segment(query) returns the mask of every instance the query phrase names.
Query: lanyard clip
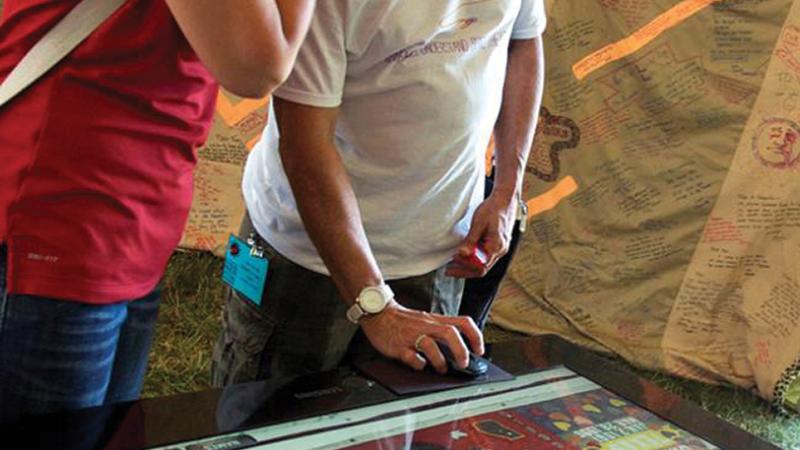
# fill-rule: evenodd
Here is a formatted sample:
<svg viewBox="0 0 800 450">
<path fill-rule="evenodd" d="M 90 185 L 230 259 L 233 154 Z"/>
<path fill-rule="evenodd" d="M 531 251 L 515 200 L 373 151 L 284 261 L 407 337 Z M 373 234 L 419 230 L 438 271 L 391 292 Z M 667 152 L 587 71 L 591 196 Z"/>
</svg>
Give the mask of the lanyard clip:
<svg viewBox="0 0 800 450">
<path fill-rule="evenodd" d="M 519 233 L 523 233 L 527 230 L 528 212 L 529 214 L 527 203 L 522 199 L 521 194 L 518 199 L 517 220 L 521 221 L 520 222 L 519 227 Z"/>
<path fill-rule="evenodd" d="M 263 258 L 264 256 L 264 250 L 262 246 L 258 244 L 257 239 L 256 241 L 257 236 L 254 232 L 249 235 L 246 242 L 250 248 L 250 254 L 252 257 Z"/>
</svg>

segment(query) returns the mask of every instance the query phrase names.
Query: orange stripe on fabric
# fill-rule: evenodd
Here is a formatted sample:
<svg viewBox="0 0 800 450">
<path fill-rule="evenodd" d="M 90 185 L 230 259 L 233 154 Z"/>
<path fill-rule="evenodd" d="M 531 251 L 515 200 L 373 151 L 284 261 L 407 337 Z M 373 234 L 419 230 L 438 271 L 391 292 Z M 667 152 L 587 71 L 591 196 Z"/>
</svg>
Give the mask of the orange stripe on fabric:
<svg viewBox="0 0 800 450">
<path fill-rule="evenodd" d="M 577 191 L 578 185 L 573 176 L 567 176 L 561 180 L 550 190 L 540 195 L 535 197 L 527 202 L 529 219 L 537 215 L 552 209 L 556 207 L 561 201 Z"/>
<path fill-rule="evenodd" d="M 493 134 L 485 154 L 485 166 L 487 174 L 491 173 L 494 164 L 493 163 L 495 148 L 495 139 Z"/>
<path fill-rule="evenodd" d="M 608 64 L 623 58 L 641 49 L 665 31 L 677 25 L 711 4 L 722 0 L 684 0 L 671 8 L 643 27 L 624 39 L 608 45 L 582 59 L 573 66 L 573 73 L 580 81 L 591 73 Z"/>
<path fill-rule="evenodd" d="M 245 144 L 248 151 L 251 151 L 261 138 L 262 134 L 260 133 L 253 138 Z"/>
<path fill-rule="evenodd" d="M 219 115 L 228 126 L 232 126 L 238 123 L 250 114 L 267 104 L 269 101 L 269 97 L 258 99 L 248 99 L 242 100 L 235 104 L 229 100 L 228 96 L 221 90 L 217 98 L 216 110 Z"/>
</svg>

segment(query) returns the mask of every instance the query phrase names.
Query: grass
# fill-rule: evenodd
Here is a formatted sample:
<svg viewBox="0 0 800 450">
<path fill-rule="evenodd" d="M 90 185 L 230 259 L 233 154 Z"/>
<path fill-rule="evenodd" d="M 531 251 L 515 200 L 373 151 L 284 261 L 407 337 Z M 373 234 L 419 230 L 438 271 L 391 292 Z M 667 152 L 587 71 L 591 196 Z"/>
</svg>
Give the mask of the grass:
<svg viewBox="0 0 800 450">
<path fill-rule="evenodd" d="M 220 330 L 223 288 L 220 278 L 223 261 L 208 254 L 192 253 L 176 253 L 171 261 L 164 279 L 164 297 L 143 395 L 149 397 L 208 389 L 210 382 L 211 350 Z M 710 386 L 657 373 L 630 368 L 667 390 L 696 403 L 725 420 L 766 439 L 787 450 L 800 450 L 800 417 L 779 418 L 772 413 L 766 403 L 745 390 L 722 386 Z M 487 331 L 487 340 L 495 342 L 520 336 L 491 326 Z"/>
<path fill-rule="evenodd" d="M 208 254 L 194 253 L 176 253 L 171 260 L 164 278 L 162 305 L 142 396 L 153 397 L 207 389 L 210 385 L 210 373 L 211 351 L 221 328 L 222 299 L 224 290 L 221 280 L 222 260 Z"/>
</svg>

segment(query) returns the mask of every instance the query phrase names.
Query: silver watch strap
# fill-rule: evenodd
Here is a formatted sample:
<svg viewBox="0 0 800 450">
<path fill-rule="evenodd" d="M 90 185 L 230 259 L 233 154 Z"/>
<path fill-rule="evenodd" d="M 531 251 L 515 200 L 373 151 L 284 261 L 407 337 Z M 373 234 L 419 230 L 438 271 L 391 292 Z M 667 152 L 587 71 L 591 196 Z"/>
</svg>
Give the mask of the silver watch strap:
<svg viewBox="0 0 800 450">
<path fill-rule="evenodd" d="M 378 290 L 379 289 L 383 292 L 384 296 L 388 299 L 387 303 L 393 299 L 394 299 L 394 293 L 388 284 L 384 282 L 384 283 L 378 286 Z"/>
<path fill-rule="evenodd" d="M 358 303 L 354 303 L 347 311 L 346 315 L 348 320 L 354 324 L 358 324 L 361 318 L 366 314 L 363 310 Z"/>
</svg>

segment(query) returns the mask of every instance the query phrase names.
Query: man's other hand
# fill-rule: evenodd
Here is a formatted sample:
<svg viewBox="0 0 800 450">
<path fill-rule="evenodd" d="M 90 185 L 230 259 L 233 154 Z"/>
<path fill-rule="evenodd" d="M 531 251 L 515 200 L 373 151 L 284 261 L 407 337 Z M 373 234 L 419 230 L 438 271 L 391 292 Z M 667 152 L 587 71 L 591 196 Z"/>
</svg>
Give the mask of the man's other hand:
<svg viewBox="0 0 800 450">
<path fill-rule="evenodd" d="M 416 370 L 423 370 L 428 361 L 438 373 L 444 374 L 448 369 L 443 355 L 436 345 L 437 341 L 447 345 L 455 357 L 455 363 L 461 368 L 466 368 L 469 356 L 467 347 L 461 336 L 466 338 L 472 351 L 478 355 L 483 355 L 484 351 L 483 337 L 479 329 L 471 318 L 465 316 L 451 317 L 408 309 L 393 301 L 380 314 L 362 319 L 361 326 L 373 347 L 386 356 L 400 361 Z"/>
<path fill-rule="evenodd" d="M 470 230 L 467 236 L 460 246 L 456 255 L 449 265 L 446 274 L 453 277 L 464 278 L 484 277 L 498 260 L 508 252 L 514 225 L 516 218 L 517 203 L 514 196 L 509 197 L 492 194 L 476 210 L 473 217 Z M 489 260 L 483 265 L 474 264 L 474 259 L 472 255 L 476 247 L 484 251 Z"/>
</svg>

